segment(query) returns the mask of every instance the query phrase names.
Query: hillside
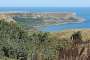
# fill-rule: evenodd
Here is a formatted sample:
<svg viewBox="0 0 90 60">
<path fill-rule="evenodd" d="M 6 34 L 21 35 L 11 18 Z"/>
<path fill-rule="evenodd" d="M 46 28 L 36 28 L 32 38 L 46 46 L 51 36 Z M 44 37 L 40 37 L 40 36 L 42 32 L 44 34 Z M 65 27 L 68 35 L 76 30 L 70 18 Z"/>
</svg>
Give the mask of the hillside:
<svg viewBox="0 0 90 60">
<path fill-rule="evenodd" d="M 18 24 L 13 25 L 10 23 L 8 23 L 2 20 L 0 20 L 0 60 L 13 60 L 11 59 L 16 60 L 58 60 L 62 59 L 66 60 L 67 59 L 71 60 L 73 59 L 77 60 L 76 57 L 80 60 L 80 59 L 82 60 L 82 59 L 86 60 L 90 58 L 89 56 L 90 54 L 89 55 L 90 50 L 88 49 L 90 49 L 90 45 L 89 40 L 90 42 L 90 36 L 89 38 L 90 34 L 89 31 L 90 31 L 89 29 L 75 30 L 69 30 L 57 32 L 44 32 L 36 31 L 31 32 L 26 30 Z M 64 56 L 66 57 L 63 57 Z"/>
<path fill-rule="evenodd" d="M 73 30 L 75 29 L 70 30 L 66 30 L 58 32 L 47 32 L 37 31 L 38 30 L 34 31 L 32 28 L 33 31 L 28 31 L 28 29 L 26 29 L 23 25 L 18 23 L 18 21 L 16 21 L 10 18 L 10 19 L 7 18 L 9 17 L 5 15 L 1 15 L 0 24 L 0 60 L 63 60 L 61 59 L 66 60 L 74 60 L 72 59 L 77 60 L 82 60 L 82 59 L 86 60 L 90 59 L 90 32 L 89 34 L 90 30 L 90 29 L 79 29 Z M 28 23 L 26 24 L 31 24 L 29 23 Z M 37 20 L 36 18 L 35 20 Z M 41 23 L 40 21 L 39 23 Z"/>
</svg>

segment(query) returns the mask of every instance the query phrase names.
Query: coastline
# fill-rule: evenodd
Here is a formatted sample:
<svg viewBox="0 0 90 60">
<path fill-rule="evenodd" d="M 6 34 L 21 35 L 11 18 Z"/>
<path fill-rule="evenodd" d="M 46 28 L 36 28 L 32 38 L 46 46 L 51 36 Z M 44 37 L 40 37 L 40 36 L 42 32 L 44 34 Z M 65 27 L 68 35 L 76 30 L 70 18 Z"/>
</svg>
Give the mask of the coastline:
<svg viewBox="0 0 90 60">
<path fill-rule="evenodd" d="M 83 18 L 76 15 L 76 13 L 70 13 L 69 12 L 67 13 L 65 12 L 65 13 L 62 12 L 61 14 L 60 13 L 56 13 L 56 12 L 49 12 L 44 14 L 44 13 L 36 13 L 34 14 L 32 13 L 33 15 L 32 16 L 37 17 L 38 16 L 38 14 L 41 15 L 40 17 L 46 17 L 49 16 L 50 17 L 50 16 L 54 16 L 50 18 L 50 20 L 48 19 L 48 21 L 50 21 L 50 22 L 44 22 L 45 24 L 42 25 L 42 24 L 41 25 L 35 25 L 35 26 L 33 26 L 34 28 L 39 29 L 43 27 L 48 27 L 49 26 L 61 25 L 61 26 L 65 24 L 72 24 L 75 23 L 75 24 L 83 23 L 86 19 Z M 19 13 L 6 13 L 6 15 L 2 13 L 1 16 L 3 15 L 5 15 L 5 16 L 12 16 L 13 17 L 13 16 L 19 16 L 19 17 L 27 17 L 27 18 L 31 16 L 30 13 L 20 13 L 20 14 Z M 72 16 L 73 17 L 74 16 L 75 18 L 71 18 L 74 19 L 74 20 L 68 20 L 68 17 L 67 18 L 66 20 L 63 20 L 64 21 L 60 20 L 60 17 L 62 18 L 62 14 L 63 14 L 63 18 L 64 18 L 64 16 L 68 16 L 69 13 L 69 17 L 71 17 Z M 58 19 L 54 20 L 55 16 Z M 52 21 L 56 21 L 53 24 Z M 38 20 L 35 20 L 35 21 L 38 21 Z M 36 17 L 35 19 L 37 19 Z M 42 18 L 45 19 L 45 18 Z M 60 15 L 60 17 L 59 16 Z M 27 17 L 27 16 L 29 16 Z M 50 14 L 49 14 L 50 13 Z M 57 16 L 58 16 L 58 17 Z M 44 20 L 43 20 L 44 21 Z M 76 21 L 75 20 L 76 20 Z M 31 23 L 31 22 L 30 22 Z M 32 23 L 33 23 L 33 22 Z M 52 23 L 52 24 L 51 24 Z"/>
</svg>

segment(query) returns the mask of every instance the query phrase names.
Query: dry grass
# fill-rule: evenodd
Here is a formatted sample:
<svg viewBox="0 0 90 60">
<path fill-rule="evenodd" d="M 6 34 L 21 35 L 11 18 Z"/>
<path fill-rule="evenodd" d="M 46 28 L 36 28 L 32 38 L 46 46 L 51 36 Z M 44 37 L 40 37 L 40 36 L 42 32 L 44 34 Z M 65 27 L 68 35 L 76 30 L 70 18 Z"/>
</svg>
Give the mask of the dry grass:
<svg viewBox="0 0 90 60">
<path fill-rule="evenodd" d="M 69 39 L 73 33 L 78 32 L 76 31 L 81 31 L 82 40 L 84 41 L 89 40 L 90 40 L 90 29 L 78 29 L 72 30 L 74 29 L 70 30 L 66 30 L 58 32 L 50 32 L 51 36 L 58 39 L 64 38 Z"/>
<path fill-rule="evenodd" d="M 58 54 L 57 52 L 58 56 L 57 60 L 90 60 L 90 43 L 88 42 L 84 44 L 80 44 L 73 46 L 69 48 L 65 48 L 61 50 L 58 50 Z M 72 35 L 73 34 L 78 31 L 82 32 L 81 33 L 82 39 L 83 42 L 90 41 L 90 29 L 78 29 L 74 30 L 67 30 L 59 32 L 52 32 L 50 33 L 53 39 L 54 37 L 54 40 L 61 40 L 63 39 L 70 40 L 70 38 Z M 56 41 L 54 41 L 54 42 L 55 42 Z M 62 55 L 62 53 L 63 53 L 63 54 Z"/>
</svg>

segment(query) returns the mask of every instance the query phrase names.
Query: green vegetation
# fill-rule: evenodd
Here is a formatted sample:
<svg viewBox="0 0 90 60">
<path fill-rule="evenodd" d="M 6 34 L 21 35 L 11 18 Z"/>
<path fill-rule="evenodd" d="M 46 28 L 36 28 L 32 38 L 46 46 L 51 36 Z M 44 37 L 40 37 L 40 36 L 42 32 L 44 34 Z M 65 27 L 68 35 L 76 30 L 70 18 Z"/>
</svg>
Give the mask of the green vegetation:
<svg viewBox="0 0 90 60">
<path fill-rule="evenodd" d="M 25 30 L 21 29 L 23 28 L 12 23 L 8 23 L 3 21 L 2 19 L 0 22 L 0 49 L 1 55 L 0 53 L 1 57 L 3 56 L 8 57 L 12 56 L 10 57 L 17 57 L 15 55 L 19 53 L 20 52 L 24 52 L 22 53 L 26 52 L 26 48 L 25 43 L 27 39 L 26 32 L 23 31 Z"/>
<path fill-rule="evenodd" d="M 24 27 L 29 29 L 33 27 L 33 26 L 37 26 L 44 25 L 44 22 L 42 17 L 35 18 L 28 16 L 29 17 L 24 16 L 26 17 L 21 17 L 15 16 L 17 17 L 13 17 L 17 22 L 18 23 L 22 25 Z"/>
<path fill-rule="evenodd" d="M 76 34 L 76 36 L 74 33 L 74 37 L 72 41 L 72 39 L 70 39 L 71 35 L 73 38 L 72 33 L 73 35 L 73 31 L 69 33 L 67 32 L 55 32 L 57 33 L 53 32 L 55 33 L 51 32 L 53 33 L 47 32 L 40 32 L 42 31 L 35 32 L 37 31 L 33 32 L 28 32 L 28 31 L 23 28 L 25 27 L 20 26 L 17 22 L 16 24 L 12 23 L 8 23 L 2 20 L 0 20 L 0 60 L 59 60 L 61 59 L 57 57 L 59 56 L 60 58 L 60 53 L 62 50 L 60 49 L 66 49 L 64 50 L 69 51 L 68 49 L 72 47 L 74 48 L 74 45 L 73 44 L 78 44 L 75 42 L 76 43 L 72 43 L 74 39 L 75 40 L 77 40 L 79 39 L 77 38 L 81 38 L 78 40 L 80 40 L 82 41 L 83 38 L 79 37 L 82 36 L 80 34 Z M 73 51 L 72 48 L 71 51 Z M 58 53 L 59 51 L 59 55 Z"/>
<path fill-rule="evenodd" d="M 38 57 L 36 56 L 42 56 L 43 54 L 44 58 L 42 59 L 55 59 L 56 49 L 57 44 L 55 44 L 59 42 L 55 42 L 55 40 L 51 37 L 49 32 L 29 32 L 29 33 L 22 28 L 24 27 L 22 27 L 18 24 L 8 23 L 2 20 L 0 20 L 0 59 L 5 59 L 3 58 L 8 59 L 20 59 L 27 60 L 28 57 L 30 59 L 28 60 L 33 59 Z M 53 56 L 54 54 L 54 58 Z M 20 55 L 22 56 L 19 56 Z"/>
</svg>

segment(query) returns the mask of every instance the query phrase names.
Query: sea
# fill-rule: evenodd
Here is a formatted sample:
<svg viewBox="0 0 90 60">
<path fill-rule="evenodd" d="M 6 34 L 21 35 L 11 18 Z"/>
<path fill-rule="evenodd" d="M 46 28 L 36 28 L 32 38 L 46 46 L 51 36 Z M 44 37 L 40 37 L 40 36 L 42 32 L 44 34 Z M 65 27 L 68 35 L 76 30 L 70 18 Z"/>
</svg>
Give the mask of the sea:
<svg viewBox="0 0 90 60">
<path fill-rule="evenodd" d="M 35 12 L 33 13 L 42 12 L 70 12 L 78 14 L 76 15 L 79 16 L 85 19 L 85 21 L 81 23 L 73 23 L 61 24 L 63 25 L 59 24 L 55 25 L 54 23 L 54 25 L 50 25 L 43 27 L 42 27 L 38 30 L 42 31 L 47 32 L 54 32 L 66 30 L 71 29 L 90 29 L 90 7 L 0 7 L 0 13 L 6 12 L 7 13 L 15 12 L 16 14 L 16 12 L 23 13 L 28 13 Z"/>
</svg>

